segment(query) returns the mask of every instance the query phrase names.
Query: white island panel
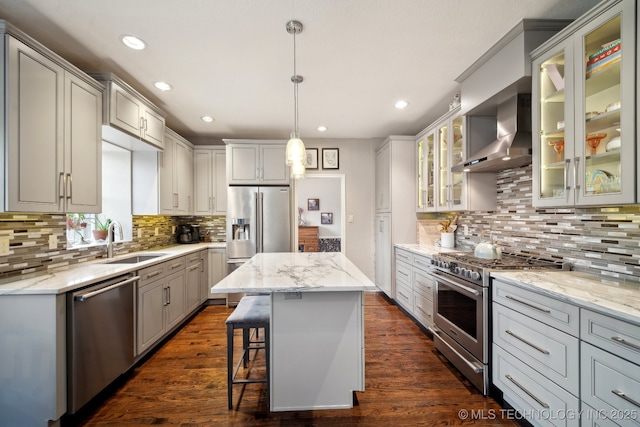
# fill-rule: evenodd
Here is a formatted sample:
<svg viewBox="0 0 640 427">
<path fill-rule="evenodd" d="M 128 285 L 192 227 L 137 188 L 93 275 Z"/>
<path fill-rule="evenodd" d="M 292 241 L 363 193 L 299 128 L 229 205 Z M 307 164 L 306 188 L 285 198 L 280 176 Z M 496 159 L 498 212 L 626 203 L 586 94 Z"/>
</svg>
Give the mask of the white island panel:
<svg viewBox="0 0 640 427">
<path fill-rule="evenodd" d="M 349 292 L 313 292 L 296 294 L 272 293 L 271 376 L 271 411 L 353 408 L 353 391 L 364 391 L 364 373 L 363 296 L 361 291 Z"/>
</svg>

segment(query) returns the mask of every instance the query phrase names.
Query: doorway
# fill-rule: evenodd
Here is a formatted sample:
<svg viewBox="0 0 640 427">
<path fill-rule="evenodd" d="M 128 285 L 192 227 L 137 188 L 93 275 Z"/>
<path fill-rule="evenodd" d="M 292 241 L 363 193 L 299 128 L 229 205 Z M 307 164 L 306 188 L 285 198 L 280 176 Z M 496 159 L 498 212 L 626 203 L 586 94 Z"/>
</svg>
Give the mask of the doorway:
<svg viewBox="0 0 640 427">
<path fill-rule="evenodd" d="M 305 178 L 294 181 L 294 218 L 298 226 L 302 225 L 318 227 L 319 252 L 339 252 L 346 253 L 345 212 L 345 176 L 341 174 L 307 174 Z M 298 227 L 295 227 L 295 241 L 298 242 Z M 297 243 L 294 247 L 298 249 Z"/>
</svg>

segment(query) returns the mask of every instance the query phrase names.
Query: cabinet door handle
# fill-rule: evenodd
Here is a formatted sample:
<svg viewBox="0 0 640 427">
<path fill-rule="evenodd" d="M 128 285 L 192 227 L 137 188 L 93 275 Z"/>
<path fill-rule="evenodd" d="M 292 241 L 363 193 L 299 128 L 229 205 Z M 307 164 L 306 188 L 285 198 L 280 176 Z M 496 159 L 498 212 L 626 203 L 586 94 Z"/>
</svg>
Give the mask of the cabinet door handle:
<svg viewBox="0 0 640 427">
<path fill-rule="evenodd" d="M 527 345 L 544 354 L 546 355 L 550 354 L 548 353 L 550 352 L 540 347 L 521 337 L 513 332 L 509 330 L 506 330 L 505 332 L 520 341 Z"/>
<path fill-rule="evenodd" d="M 640 350 L 640 346 L 637 345 L 633 343 L 629 342 L 622 338 L 617 336 L 612 336 L 611 338 L 612 340 L 629 347 L 635 350 Z"/>
<path fill-rule="evenodd" d="M 569 181 L 569 176 L 568 178 L 569 173 L 569 169 L 571 161 L 570 159 L 566 159 L 565 161 L 564 176 L 564 184 L 565 190 L 570 190 L 571 188 L 568 181 Z"/>
<path fill-rule="evenodd" d="M 59 177 L 59 208 L 63 208 L 61 206 L 65 196 L 66 184 L 66 180 L 64 172 L 60 172 Z"/>
<path fill-rule="evenodd" d="M 168 305 L 168 295 L 167 297 L 168 288 L 166 287 L 162 290 L 164 290 L 164 301 L 163 305 L 165 306 Z"/>
<path fill-rule="evenodd" d="M 539 311 L 546 313 L 551 313 L 551 310 L 544 308 L 539 307 L 535 305 L 519 299 L 514 297 L 510 295 L 505 295 L 505 298 L 509 299 L 513 301 L 524 305 Z"/>
<path fill-rule="evenodd" d="M 546 409 L 548 409 L 549 405 L 537 397 L 518 382 L 514 380 L 512 376 L 507 374 L 505 377 L 525 393 L 533 399 L 541 406 Z"/>
<path fill-rule="evenodd" d="M 629 397 L 623 392 L 619 390 L 611 390 L 613 394 L 621 398 L 637 407 L 640 407 L 640 402 L 636 401 L 636 400 Z"/>
<path fill-rule="evenodd" d="M 72 190 L 73 186 L 72 181 L 72 174 L 68 172 L 67 177 L 66 187 L 68 191 L 65 193 L 67 193 L 66 198 L 69 200 L 73 199 L 72 198 Z"/>
<path fill-rule="evenodd" d="M 577 191 L 578 190 L 581 188 L 580 184 L 578 184 L 578 167 L 580 159 L 581 158 L 577 157 L 575 158 L 574 169 L 574 187 Z"/>
<path fill-rule="evenodd" d="M 167 301 L 167 305 L 170 305 L 171 301 L 171 290 L 170 286 L 167 286 L 167 291 L 168 291 L 167 295 L 168 295 Z"/>
<path fill-rule="evenodd" d="M 180 262 L 176 262 L 178 263 L 175 263 L 169 267 L 169 268 L 173 270 L 174 269 L 179 267 L 183 264 Z"/>
</svg>

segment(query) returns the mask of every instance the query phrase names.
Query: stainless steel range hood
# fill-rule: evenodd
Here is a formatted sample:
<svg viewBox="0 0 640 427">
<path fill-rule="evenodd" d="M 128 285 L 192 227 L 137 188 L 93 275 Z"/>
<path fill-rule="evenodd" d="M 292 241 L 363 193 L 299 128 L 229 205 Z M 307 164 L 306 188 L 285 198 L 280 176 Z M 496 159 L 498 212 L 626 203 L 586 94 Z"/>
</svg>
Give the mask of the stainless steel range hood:
<svg viewBox="0 0 640 427">
<path fill-rule="evenodd" d="M 532 161 L 531 107 L 531 94 L 517 94 L 498 106 L 497 113 L 497 139 L 493 141 L 475 153 L 473 153 L 463 162 L 452 167 L 452 172 L 496 172 L 508 169 L 529 165 Z"/>
</svg>

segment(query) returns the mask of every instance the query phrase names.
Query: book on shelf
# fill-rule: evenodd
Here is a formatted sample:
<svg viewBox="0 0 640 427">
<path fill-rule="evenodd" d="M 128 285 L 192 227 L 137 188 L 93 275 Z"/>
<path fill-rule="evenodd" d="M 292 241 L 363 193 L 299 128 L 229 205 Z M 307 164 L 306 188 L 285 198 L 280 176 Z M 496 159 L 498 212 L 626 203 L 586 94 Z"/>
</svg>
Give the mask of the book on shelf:
<svg viewBox="0 0 640 427">
<path fill-rule="evenodd" d="M 594 56 L 590 56 L 590 59 L 586 63 L 587 68 L 596 64 L 602 61 L 604 61 L 613 56 L 621 54 L 621 44 L 617 43 L 605 51 L 598 54 Z"/>
<path fill-rule="evenodd" d="M 588 56 L 588 62 L 595 58 L 595 57 L 599 56 L 603 53 L 607 52 L 607 51 L 616 47 L 617 46 L 621 45 L 621 39 L 617 39 L 615 40 L 605 44 L 597 51 Z"/>
<path fill-rule="evenodd" d="M 564 79 L 559 70 L 556 64 L 549 64 L 544 66 L 545 71 L 551 80 L 557 91 L 564 89 Z"/>
<path fill-rule="evenodd" d="M 587 78 L 598 72 L 603 70 L 614 64 L 619 63 L 622 55 L 618 54 L 610 57 L 606 60 L 601 61 L 587 68 L 586 73 L 585 72 Z"/>
</svg>

